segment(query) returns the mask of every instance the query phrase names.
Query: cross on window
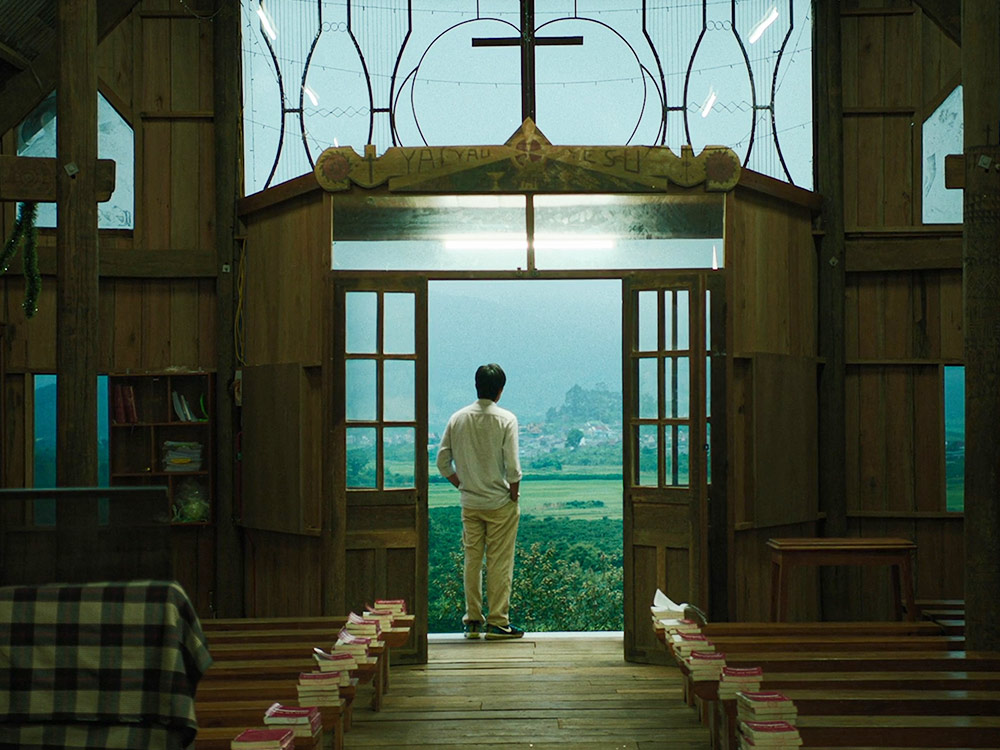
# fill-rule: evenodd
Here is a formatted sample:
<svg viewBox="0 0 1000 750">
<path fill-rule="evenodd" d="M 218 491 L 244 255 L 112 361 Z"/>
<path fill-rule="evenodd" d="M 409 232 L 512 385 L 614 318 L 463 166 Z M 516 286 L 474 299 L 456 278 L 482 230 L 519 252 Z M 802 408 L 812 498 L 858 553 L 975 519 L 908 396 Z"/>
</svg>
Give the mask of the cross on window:
<svg viewBox="0 0 1000 750">
<path fill-rule="evenodd" d="M 534 10 L 534 0 L 521 0 L 520 7 L 521 13 L 520 28 L 521 32 L 519 37 L 490 38 L 472 38 L 472 47 L 521 46 L 521 65 L 522 121 L 529 118 L 536 121 L 535 74 L 535 49 L 537 45 L 556 46 L 583 45 L 583 36 L 535 37 Z"/>
</svg>

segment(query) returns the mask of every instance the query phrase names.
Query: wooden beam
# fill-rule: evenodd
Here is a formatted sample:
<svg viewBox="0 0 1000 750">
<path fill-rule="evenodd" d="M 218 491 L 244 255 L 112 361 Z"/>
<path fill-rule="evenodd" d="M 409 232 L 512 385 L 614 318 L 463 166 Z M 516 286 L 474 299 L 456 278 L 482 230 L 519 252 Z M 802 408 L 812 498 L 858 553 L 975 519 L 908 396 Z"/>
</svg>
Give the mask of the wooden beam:
<svg viewBox="0 0 1000 750">
<path fill-rule="evenodd" d="M 31 66 L 31 62 L 16 50 L 0 42 L 0 59 L 5 61 L 21 70 L 29 70 Z"/>
<path fill-rule="evenodd" d="M 99 277 L 104 278 L 159 278 L 163 279 L 212 278 L 217 276 L 217 259 L 215 253 L 208 253 L 202 250 L 178 250 L 174 249 L 152 250 L 114 249 L 104 248 L 100 251 L 99 264 Z M 56 247 L 38 247 L 39 271 L 44 276 L 55 276 L 57 272 L 57 254 Z"/>
<path fill-rule="evenodd" d="M 915 4 L 940 28 L 943 33 L 961 47 L 962 41 L 962 4 L 960 0 L 914 0 Z"/>
<path fill-rule="evenodd" d="M 98 142 L 97 79 L 97 0 L 58 0 L 57 29 L 59 112 L 57 119 L 57 161 L 60 166 L 56 171 L 58 276 L 56 286 L 56 365 L 59 378 L 57 390 L 57 444 L 56 477 L 58 487 L 92 487 L 97 485 L 98 462 L 97 439 L 97 375 L 99 363 L 99 337 L 97 166 Z"/>
<path fill-rule="evenodd" d="M 847 238 L 845 272 L 872 272 L 947 269 L 962 269 L 962 240 L 961 229 L 948 235 L 873 237 Z"/>
<path fill-rule="evenodd" d="M 1000 650 L 1000 557 L 996 554 L 1000 540 L 1000 389 L 996 388 L 1000 365 L 1000 295 L 996 286 L 1000 273 L 1000 172 L 993 167 L 1000 163 L 1000 146 L 996 146 L 1000 104 L 1000 8 L 996 0 L 962 0 L 962 64 L 964 124 L 965 182 L 964 196 L 963 315 L 965 370 L 965 433 L 964 538 L 965 554 L 966 648 L 970 651 Z"/>
<path fill-rule="evenodd" d="M 0 134 L 5 133 L 15 127 L 56 87 L 58 67 L 57 49 L 38 56 L 31 63 L 30 68 L 10 78 L 0 89 L 0 101 L 4 102 L 4 106 L 0 109 Z M 105 38 L 131 11 L 138 4 L 138 0 L 101 0 L 98 8 L 97 33 L 99 42 Z"/>
<path fill-rule="evenodd" d="M 0 155 L 0 201 L 37 201 L 52 202 L 56 201 L 57 163 L 56 158 L 17 157 L 9 155 Z M 115 188 L 116 170 L 114 161 L 109 159 L 97 161 L 96 187 L 97 201 L 102 202 L 109 200 Z"/>
<path fill-rule="evenodd" d="M 823 198 L 821 218 L 823 234 L 818 237 L 818 354 L 825 361 L 819 371 L 818 414 L 818 478 L 820 510 L 827 514 L 823 532 L 827 536 L 845 536 L 847 529 L 845 382 L 846 377 L 845 318 L 844 151 L 841 25 L 840 2 L 815 3 L 813 28 L 815 153 L 816 192 Z M 844 619 L 847 580 L 842 569 L 828 568 L 823 571 L 821 598 L 824 619 Z"/>
</svg>

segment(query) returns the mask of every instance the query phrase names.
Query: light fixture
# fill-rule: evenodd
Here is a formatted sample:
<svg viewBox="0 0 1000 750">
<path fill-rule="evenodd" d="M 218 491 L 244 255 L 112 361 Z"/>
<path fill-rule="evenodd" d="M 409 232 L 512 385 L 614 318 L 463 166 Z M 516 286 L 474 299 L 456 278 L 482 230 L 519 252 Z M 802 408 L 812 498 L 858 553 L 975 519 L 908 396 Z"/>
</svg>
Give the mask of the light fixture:
<svg viewBox="0 0 1000 750">
<path fill-rule="evenodd" d="M 258 5 L 257 14 L 260 20 L 261 26 L 266 35 L 272 40 L 276 40 L 276 30 L 273 22 L 263 5 L 263 1 Z"/>
<path fill-rule="evenodd" d="M 748 38 L 749 42 L 752 44 L 756 43 L 767 29 L 776 21 L 779 16 L 776 6 L 772 5 L 767 13 L 757 24 L 752 30 Z"/>
<path fill-rule="evenodd" d="M 312 104 L 314 106 L 318 106 L 318 98 L 314 91 L 307 85 L 303 85 L 303 91 Z"/>
<path fill-rule="evenodd" d="M 701 114 L 702 118 L 706 118 L 717 100 L 717 95 L 713 87 L 711 87 L 707 96 L 701 108 Z"/>
</svg>

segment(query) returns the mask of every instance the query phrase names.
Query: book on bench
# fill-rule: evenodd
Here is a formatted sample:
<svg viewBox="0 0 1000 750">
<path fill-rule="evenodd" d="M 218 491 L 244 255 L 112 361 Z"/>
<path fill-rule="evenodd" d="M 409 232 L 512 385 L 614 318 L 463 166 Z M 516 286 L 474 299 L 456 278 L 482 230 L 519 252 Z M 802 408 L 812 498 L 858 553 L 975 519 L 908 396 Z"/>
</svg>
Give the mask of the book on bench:
<svg viewBox="0 0 1000 750">
<path fill-rule="evenodd" d="M 351 682 L 348 672 L 311 672 L 300 674 L 296 687 L 299 704 L 322 707 L 343 705 L 343 700 L 340 696 L 340 686 L 348 687 Z"/>
<path fill-rule="evenodd" d="M 378 620 L 365 618 L 352 611 L 349 613 L 347 621 L 344 626 L 347 631 L 353 635 L 376 639 L 380 631 L 380 625 Z"/>
<path fill-rule="evenodd" d="M 689 605 L 686 603 L 679 604 L 674 602 L 658 588 L 655 593 L 651 610 L 654 619 L 681 619 L 685 618 L 685 612 Z"/>
<path fill-rule="evenodd" d="M 368 637 L 354 635 L 344 628 L 342 628 L 335 643 L 333 645 L 331 651 L 335 653 L 338 652 L 346 652 L 354 655 L 356 659 L 359 663 L 368 663 L 368 649 L 371 644 L 372 639 Z"/>
<path fill-rule="evenodd" d="M 705 681 L 718 680 L 725 663 L 725 654 L 721 652 L 693 650 L 684 658 L 684 662 L 690 672 L 690 676 L 693 681 Z"/>
<path fill-rule="evenodd" d="M 689 633 L 700 633 L 700 627 L 696 621 L 684 618 L 666 618 L 664 619 L 654 618 L 654 627 L 659 630 L 665 630 L 668 636 L 679 632 Z"/>
<path fill-rule="evenodd" d="M 318 668 L 321 672 L 335 672 L 356 670 L 358 667 L 358 662 L 356 656 L 352 653 L 346 650 L 334 651 L 330 654 L 315 646 L 313 656 Z"/>
<path fill-rule="evenodd" d="M 692 650 L 707 651 L 714 651 L 716 646 L 705 636 L 699 633 L 675 633 L 669 637 L 669 643 L 676 657 L 681 658 L 688 655 Z"/>
<path fill-rule="evenodd" d="M 779 720 L 739 721 L 739 730 L 741 737 L 741 744 L 757 748 L 765 748 L 776 747 L 781 748 L 802 746 L 802 740 L 798 730 L 794 725 L 787 721 Z"/>
<path fill-rule="evenodd" d="M 763 675 L 763 670 L 760 666 L 748 667 L 734 667 L 726 666 L 721 669 L 718 694 L 720 700 L 735 699 L 738 691 L 755 691 L 759 690 Z"/>
<path fill-rule="evenodd" d="M 280 728 L 291 729 L 295 737 L 314 737 L 322 732 L 322 717 L 317 706 L 285 706 L 276 702 L 265 711 L 262 722 L 269 728 Z"/>
<path fill-rule="evenodd" d="M 741 691 L 736 694 L 737 708 L 737 717 L 742 720 L 768 719 L 773 720 L 785 720 L 792 723 L 797 716 L 797 709 L 793 702 L 785 695 L 776 691 Z"/>
<path fill-rule="evenodd" d="M 294 733 L 287 729 L 246 729 L 238 734 L 231 742 L 231 750 L 290 750 L 294 745 Z"/>
</svg>

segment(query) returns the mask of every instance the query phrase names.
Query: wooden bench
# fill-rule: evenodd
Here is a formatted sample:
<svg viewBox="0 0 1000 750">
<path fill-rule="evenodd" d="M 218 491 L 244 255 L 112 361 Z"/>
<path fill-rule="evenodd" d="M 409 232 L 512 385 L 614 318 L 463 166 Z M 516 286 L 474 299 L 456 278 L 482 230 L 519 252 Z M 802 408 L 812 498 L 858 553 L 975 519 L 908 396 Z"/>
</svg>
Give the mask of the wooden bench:
<svg viewBox="0 0 1000 750">
<path fill-rule="evenodd" d="M 196 709 L 199 725 L 199 730 L 195 745 L 195 750 L 216 747 L 216 737 L 226 735 L 223 729 L 228 730 L 230 740 L 244 728 L 258 728 L 263 726 L 263 714 L 273 701 L 259 699 L 253 700 L 218 702 L 196 702 Z M 305 749 L 325 746 L 324 734 L 328 733 L 331 739 L 330 750 L 342 750 L 344 743 L 344 729 L 342 719 L 342 707 L 338 706 L 319 707 L 323 723 L 323 732 L 319 735 L 319 743 L 314 743 L 311 738 L 296 738 L 296 748 Z M 220 730 L 209 734 L 208 729 Z M 225 750 L 230 749 L 227 743 Z"/>
<path fill-rule="evenodd" d="M 791 568 L 798 566 L 850 565 L 886 565 L 890 567 L 894 609 L 897 621 L 905 618 L 912 621 L 917 619 L 917 610 L 915 605 L 912 560 L 916 547 L 912 541 L 898 538 L 868 538 L 839 537 L 835 538 L 772 538 L 766 542 L 771 551 L 772 570 L 771 591 L 771 621 L 786 620 L 788 599 L 788 576 Z"/>
<path fill-rule="evenodd" d="M 897 622 L 871 621 L 849 622 L 711 622 L 701 626 L 700 631 L 710 639 L 723 636 L 822 635 L 830 636 L 851 635 L 886 636 L 922 636 L 945 635 L 945 630 L 939 623 L 928 621 L 904 621 Z"/>
<path fill-rule="evenodd" d="M 903 689 L 879 690 L 866 690 L 853 683 L 837 688 L 804 690 L 784 689 L 780 691 L 794 702 L 799 716 L 865 716 L 874 717 L 897 716 L 955 716 L 962 717 L 985 716 L 994 717 L 1000 715 L 1000 691 L 938 690 L 913 690 L 908 683 Z M 737 748 L 738 723 L 736 699 L 711 701 L 710 709 L 713 713 L 709 725 L 716 750 L 733 750 Z"/>
</svg>

